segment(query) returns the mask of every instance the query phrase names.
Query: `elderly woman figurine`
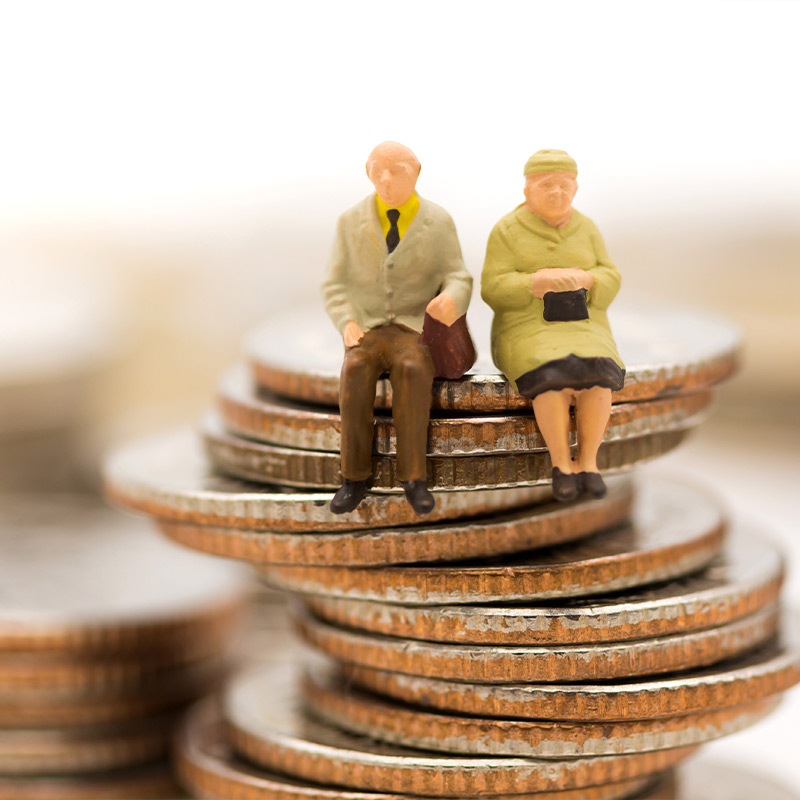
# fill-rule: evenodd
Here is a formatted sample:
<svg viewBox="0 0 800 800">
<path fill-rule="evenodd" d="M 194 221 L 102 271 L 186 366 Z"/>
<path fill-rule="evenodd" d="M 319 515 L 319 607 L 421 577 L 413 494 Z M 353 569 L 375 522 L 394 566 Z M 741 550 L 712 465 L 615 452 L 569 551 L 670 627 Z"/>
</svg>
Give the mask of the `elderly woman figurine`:
<svg viewBox="0 0 800 800">
<path fill-rule="evenodd" d="M 612 390 L 622 389 L 625 371 L 608 324 L 606 310 L 618 292 L 621 277 L 608 255 L 600 234 L 593 222 L 571 206 L 577 187 L 577 164 L 564 150 L 539 150 L 525 164 L 525 202 L 501 219 L 490 233 L 482 276 L 482 297 L 495 313 L 492 329 L 492 354 L 496 365 L 523 396 L 531 399 L 536 420 L 551 456 L 554 497 L 565 502 L 585 493 L 599 498 L 607 491 L 597 468 L 597 454 L 609 420 Z M 577 458 L 570 457 L 570 408 L 574 404 L 578 443 Z"/>
</svg>

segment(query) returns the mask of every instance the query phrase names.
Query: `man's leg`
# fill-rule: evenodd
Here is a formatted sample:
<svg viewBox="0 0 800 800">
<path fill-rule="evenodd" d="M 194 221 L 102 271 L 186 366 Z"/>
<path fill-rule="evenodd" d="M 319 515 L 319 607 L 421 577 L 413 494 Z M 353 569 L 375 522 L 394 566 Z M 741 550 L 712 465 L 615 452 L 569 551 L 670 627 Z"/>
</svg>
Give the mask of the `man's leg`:
<svg viewBox="0 0 800 800">
<path fill-rule="evenodd" d="M 340 379 L 339 401 L 341 420 L 341 469 L 344 485 L 338 490 L 331 503 L 331 510 L 335 513 L 345 513 L 354 509 L 365 496 L 372 470 L 372 446 L 374 427 L 374 404 L 377 380 L 384 369 L 381 358 L 381 348 L 370 330 L 363 338 L 361 344 L 347 351 L 344 358 Z"/>
<path fill-rule="evenodd" d="M 427 488 L 426 454 L 434 367 L 428 348 L 418 343 L 418 334 L 402 332 L 390 353 L 390 377 L 393 393 L 393 416 L 397 441 L 397 477 L 403 483 L 406 495 L 417 513 L 428 513 L 434 507 L 434 501 Z"/>
</svg>

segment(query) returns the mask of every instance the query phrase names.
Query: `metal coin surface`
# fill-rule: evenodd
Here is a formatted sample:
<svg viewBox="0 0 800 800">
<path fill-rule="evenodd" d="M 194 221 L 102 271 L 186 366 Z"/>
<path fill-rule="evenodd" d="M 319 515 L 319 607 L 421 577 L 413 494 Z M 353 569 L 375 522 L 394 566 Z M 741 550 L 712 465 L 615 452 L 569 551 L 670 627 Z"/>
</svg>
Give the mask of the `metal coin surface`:
<svg viewBox="0 0 800 800">
<path fill-rule="evenodd" d="M 213 465 L 222 472 L 248 480 L 319 489 L 337 489 L 342 483 L 339 454 L 287 448 L 255 442 L 226 432 L 218 418 L 211 416 L 204 421 L 203 431 L 207 454 Z M 551 462 L 546 450 L 526 453 L 500 453 L 466 456 L 433 456 L 426 459 L 428 486 L 435 491 L 486 489 L 547 484 L 551 482 Z M 688 433 L 686 429 L 675 429 L 668 432 L 603 443 L 598 454 L 598 468 L 605 473 L 621 472 L 664 454 L 678 446 Z M 389 456 L 373 456 L 372 491 L 403 491 L 396 473 L 396 459 Z M 685 424 L 694 424 L 700 420 L 695 419 Z"/>
<path fill-rule="evenodd" d="M 424 562 L 481 557 L 533 549 L 574 540 L 623 523 L 628 518 L 633 498 L 633 490 L 630 481 L 615 479 L 609 481 L 609 495 L 599 500 L 584 500 L 568 505 L 554 502 L 527 507 L 521 511 L 470 520 L 462 523 L 456 522 L 362 531 L 310 533 L 258 531 L 195 525 L 171 521 L 159 521 L 160 530 L 176 542 L 212 554 L 263 564 L 342 565 L 361 566 Z"/>
<path fill-rule="evenodd" d="M 301 406 L 254 391 L 250 377 L 242 366 L 228 372 L 222 379 L 217 398 L 218 411 L 226 429 L 238 435 L 277 446 L 338 453 L 341 447 L 341 416 L 335 412 L 310 406 Z M 546 445 L 529 407 L 528 412 L 502 416 L 494 415 L 446 417 L 434 414 L 429 422 L 427 454 L 442 456 L 546 450 Z M 605 441 L 625 439 L 687 427 L 703 418 L 711 403 L 711 393 L 707 391 L 653 400 L 613 405 Z M 374 452 L 380 455 L 396 455 L 396 436 L 392 418 L 386 415 L 376 416 L 373 440 Z M 578 442 L 573 418 L 570 435 L 572 447 Z"/>
<path fill-rule="evenodd" d="M 0 514 L 0 651 L 123 652 L 146 651 L 151 658 L 177 661 L 198 655 L 203 643 L 191 634 L 224 634 L 242 609 L 249 579 L 240 565 L 213 561 L 166 542 L 141 522 L 123 517 L 93 501 L 77 498 L 4 500 Z M 0 684 L 6 673 L 0 664 Z"/>
<path fill-rule="evenodd" d="M 613 330 L 620 354 L 626 366 L 625 387 L 613 397 L 616 402 L 661 397 L 712 385 L 731 375 L 737 367 L 741 336 L 732 325 L 714 316 L 657 305 L 648 299 L 645 310 L 616 304 L 611 314 Z M 265 390 L 301 401 L 330 406 L 338 406 L 338 385 L 343 353 L 342 340 L 321 309 L 292 309 L 290 314 L 273 316 L 247 338 L 245 349 L 256 380 Z M 432 407 L 447 410 L 488 412 L 530 408 L 530 402 L 518 394 L 491 362 L 489 353 L 491 311 L 478 302 L 470 309 L 468 321 L 480 355 L 475 365 L 460 381 L 434 381 Z M 391 406 L 391 387 L 387 378 L 378 381 L 376 407 L 385 408 Z"/>
<path fill-rule="evenodd" d="M 308 595 L 302 600 L 315 616 L 339 626 L 399 637 L 441 642 L 483 644 L 570 644 L 637 639 L 696 630 L 733 621 L 776 601 L 784 576 L 783 558 L 777 548 L 755 530 L 738 530 L 728 535 L 725 551 L 703 571 L 621 596 L 581 598 L 564 598 L 559 604 L 491 606 L 466 605 L 416 606 Z"/>
<path fill-rule="evenodd" d="M 216 709 L 206 703 L 190 713 L 178 736 L 176 757 L 178 774 L 181 781 L 193 795 L 207 798 L 247 800 L 429 800 L 419 795 L 354 791 L 314 784 L 271 773 L 251 766 L 232 752 Z M 561 791 L 521 794 L 480 796 L 492 800 L 549 800 L 623 800 L 653 785 L 654 780 L 650 778 L 637 778 L 601 786 Z M 479 800 L 475 797 L 462 800 Z"/>
<path fill-rule="evenodd" d="M 610 680 L 682 670 L 709 665 L 744 653 L 763 644 L 776 635 L 779 625 L 779 612 L 777 606 L 770 606 L 741 620 L 698 632 L 626 642 L 574 645 L 530 646 L 524 647 L 433 643 L 354 632 L 328 625 L 299 610 L 295 611 L 298 630 L 306 642 L 332 658 L 350 664 L 387 670 L 405 674 L 470 683 L 553 683 Z"/>
<path fill-rule="evenodd" d="M 303 684 L 305 702 L 310 712 L 331 724 L 353 733 L 407 747 L 475 755 L 502 755 L 545 758 L 559 758 L 644 752 L 705 743 L 753 725 L 777 707 L 780 697 L 770 697 L 738 706 L 707 710 L 652 720 L 600 721 L 554 721 L 480 717 L 437 713 L 416 708 L 354 689 L 329 669 L 309 669 Z"/>
<path fill-rule="evenodd" d="M 218 658 L 187 664 L 146 676 L 136 685 L 125 687 L 103 684 L 99 685 L 55 686 L 51 685 L 17 686 L 0 691 L 0 728 L 62 728 L 100 725 L 132 720 L 173 711 L 217 689 L 227 675 L 229 667 L 224 658 Z"/>
<path fill-rule="evenodd" d="M 443 712 L 478 716 L 545 720 L 606 721 L 651 719 L 742 705 L 780 694 L 800 682 L 800 648 L 795 631 L 779 640 L 770 641 L 753 652 L 714 666 L 655 679 L 628 680 L 623 677 L 615 683 L 591 684 L 471 684 L 427 678 L 350 665 L 342 665 L 342 671 L 350 683 L 409 704 L 439 710 Z"/>
<path fill-rule="evenodd" d="M 455 797 L 518 794 L 521 786 L 531 793 L 576 789 L 632 779 L 664 771 L 694 753 L 694 748 L 679 748 L 638 754 L 562 759 L 545 759 L 437 754 L 379 743 L 371 739 L 346 733 L 301 713 L 290 673 L 272 666 L 238 677 L 229 687 L 223 702 L 223 713 L 234 749 L 253 763 L 306 780 L 366 791 L 395 792 L 412 795 Z"/>
<path fill-rule="evenodd" d="M 154 761 L 166 756 L 175 723 L 174 718 L 149 720 L 132 724 L 73 730 L 0 730 L 0 775 L 53 775 L 78 774 L 130 767 Z"/>
<path fill-rule="evenodd" d="M 419 524 L 420 520 L 401 494 L 369 494 L 354 512 L 338 515 L 329 511 L 331 492 L 302 492 L 274 486 L 267 487 L 223 476 L 213 472 L 205 457 L 198 433 L 192 428 L 183 428 L 121 449 L 104 464 L 105 493 L 121 506 L 162 519 L 191 524 L 250 530 L 293 531 L 331 531 L 372 529 Z M 440 495 L 433 511 L 425 517 L 426 524 L 507 511 L 552 498 L 550 486 L 533 486 L 498 490 L 451 492 Z"/>
<path fill-rule="evenodd" d="M 155 765 L 74 777 L 49 776 L 43 777 L 26 777 L 0 776 L 0 800 L 176 800 L 185 796 L 175 784 L 169 765 L 160 763 Z"/>
<path fill-rule="evenodd" d="M 637 495 L 631 524 L 571 544 L 477 563 L 465 562 L 430 565 L 389 566 L 383 569 L 312 566 L 259 566 L 260 573 L 272 587 L 300 593 L 407 604 L 438 605 L 496 603 L 593 595 L 637 587 L 686 575 L 707 565 L 722 550 L 724 521 L 717 503 L 695 488 L 660 479 L 643 485 Z"/>
</svg>

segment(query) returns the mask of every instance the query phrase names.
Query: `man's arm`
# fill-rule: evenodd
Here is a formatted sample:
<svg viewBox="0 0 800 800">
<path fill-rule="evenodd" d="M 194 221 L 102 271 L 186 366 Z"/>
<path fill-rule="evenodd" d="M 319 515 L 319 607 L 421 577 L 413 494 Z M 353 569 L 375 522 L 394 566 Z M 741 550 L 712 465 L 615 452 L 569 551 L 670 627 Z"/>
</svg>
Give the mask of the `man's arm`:
<svg viewBox="0 0 800 800">
<path fill-rule="evenodd" d="M 343 337 L 349 322 L 354 322 L 354 312 L 349 297 L 347 276 L 349 257 L 344 218 L 340 217 L 338 221 L 332 250 L 326 274 L 321 287 L 325 308 L 332 321 Z"/>
</svg>

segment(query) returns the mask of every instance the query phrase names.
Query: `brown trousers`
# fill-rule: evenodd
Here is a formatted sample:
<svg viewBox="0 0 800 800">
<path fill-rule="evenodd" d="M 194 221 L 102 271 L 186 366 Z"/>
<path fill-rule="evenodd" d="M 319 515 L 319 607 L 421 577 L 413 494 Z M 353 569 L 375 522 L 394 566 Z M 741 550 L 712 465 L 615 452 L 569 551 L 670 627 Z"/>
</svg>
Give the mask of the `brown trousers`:
<svg viewBox="0 0 800 800">
<path fill-rule="evenodd" d="M 341 373 L 339 402 L 342 421 L 341 466 L 343 477 L 352 480 L 363 480 L 372 474 L 372 450 L 374 427 L 374 406 L 377 379 L 388 370 L 393 394 L 392 409 L 397 441 L 397 478 L 401 481 L 426 480 L 426 463 L 425 459 L 434 367 L 428 348 L 418 342 L 420 334 L 398 325 L 391 324 L 367 331 L 360 343 L 346 351 Z"/>
</svg>

